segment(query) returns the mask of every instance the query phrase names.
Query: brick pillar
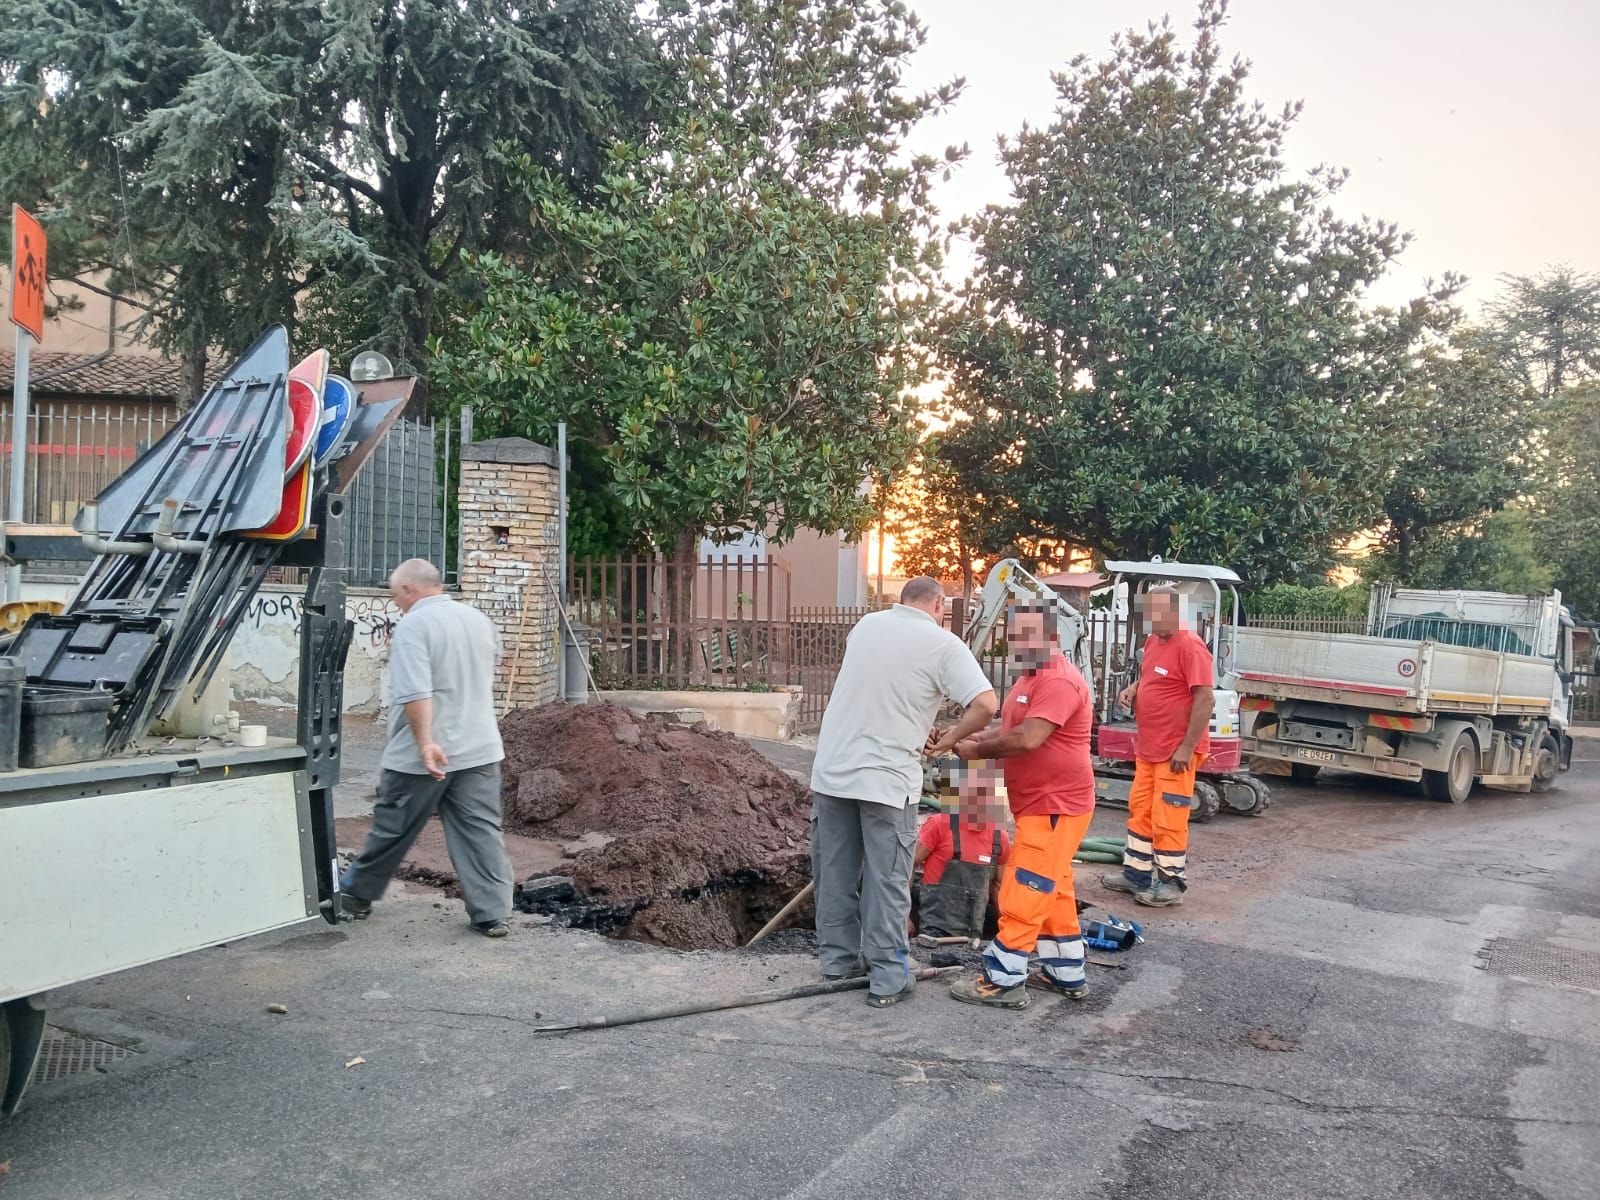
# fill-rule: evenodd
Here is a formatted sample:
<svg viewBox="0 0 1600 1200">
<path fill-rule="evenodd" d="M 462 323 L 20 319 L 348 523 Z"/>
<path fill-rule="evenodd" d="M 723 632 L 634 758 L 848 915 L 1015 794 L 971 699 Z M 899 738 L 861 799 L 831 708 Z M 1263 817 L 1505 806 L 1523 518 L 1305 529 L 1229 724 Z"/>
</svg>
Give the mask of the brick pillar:
<svg viewBox="0 0 1600 1200">
<path fill-rule="evenodd" d="M 557 696 L 558 612 L 554 589 L 559 583 L 558 469 L 555 451 L 521 438 L 501 438 L 463 446 L 458 500 L 462 551 L 459 575 L 461 598 L 489 616 L 500 630 L 503 652 L 495 696 L 497 711 L 546 703 Z"/>
</svg>

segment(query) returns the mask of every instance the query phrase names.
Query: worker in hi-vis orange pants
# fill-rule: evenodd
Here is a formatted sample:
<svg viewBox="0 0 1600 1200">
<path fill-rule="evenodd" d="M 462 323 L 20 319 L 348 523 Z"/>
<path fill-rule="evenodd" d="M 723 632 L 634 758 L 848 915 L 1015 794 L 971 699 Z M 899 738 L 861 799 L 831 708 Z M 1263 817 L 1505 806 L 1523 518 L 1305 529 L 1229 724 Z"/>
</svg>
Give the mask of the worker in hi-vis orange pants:
<svg viewBox="0 0 1600 1200">
<path fill-rule="evenodd" d="M 1089 749 L 1092 703 L 1086 680 L 1059 650 L 1054 609 L 1039 603 L 1012 608 L 1006 634 L 1013 662 L 1027 673 L 1012 684 L 1002 710 L 1002 729 L 968 738 L 954 747 L 963 759 L 999 757 L 1016 831 L 998 891 L 998 932 L 983 951 L 983 974 L 955 983 L 950 994 L 958 1001 L 997 1008 L 1020 1009 L 1029 1005 L 1028 984 L 1077 1000 L 1086 993 L 1084 945 L 1077 911 L 1072 862 L 1093 815 L 1094 781 Z M 1038 958 L 1040 971 L 1029 977 L 1030 958 Z"/>
<path fill-rule="evenodd" d="M 1140 904 L 1157 907 L 1181 904 L 1188 885 L 1186 874 L 1189 818 L 1196 771 L 1209 752 L 1209 726 L 1214 704 L 1214 667 L 1210 651 L 1199 637 L 1182 626 L 1179 594 L 1170 587 L 1157 587 L 1141 596 L 1142 617 L 1147 631 L 1139 677 L 1119 694 L 1119 703 L 1134 710 L 1136 769 L 1129 799 L 1129 814 L 1123 872 L 1102 876 L 1102 884 L 1109 889 L 1133 894 Z"/>
</svg>

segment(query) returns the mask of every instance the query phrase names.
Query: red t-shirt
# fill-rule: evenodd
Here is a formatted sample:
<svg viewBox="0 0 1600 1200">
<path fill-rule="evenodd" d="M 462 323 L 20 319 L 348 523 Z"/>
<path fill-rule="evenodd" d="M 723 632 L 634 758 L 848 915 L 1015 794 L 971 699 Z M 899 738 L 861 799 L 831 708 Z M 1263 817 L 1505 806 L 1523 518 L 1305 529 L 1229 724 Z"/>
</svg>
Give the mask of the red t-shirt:
<svg viewBox="0 0 1600 1200">
<path fill-rule="evenodd" d="M 1094 776 L 1090 753 L 1092 703 L 1088 685 L 1078 670 L 1059 654 L 1051 662 L 1014 682 L 1002 707 L 1002 729 L 1012 730 L 1030 717 L 1042 718 L 1056 727 L 1042 746 L 1033 751 L 1001 759 L 1011 812 L 1016 816 L 1063 814 L 1076 815 L 1092 811 L 1095 797 Z"/>
<path fill-rule="evenodd" d="M 1135 753 L 1139 759 L 1156 762 L 1169 759 L 1185 737 L 1192 708 L 1192 692 L 1197 687 L 1214 687 L 1213 658 L 1205 643 L 1192 631 L 1181 629 L 1169 638 L 1148 637 L 1144 644 L 1141 671 L 1135 698 Z M 1209 717 L 1208 726 L 1202 733 L 1196 749 L 1202 753 L 1209 750 Z"/>
<path fill-rule="evenodd" d="M 924 822 L 919 832 L 919 842 L 930 850 L 923 866 L 923 881 L 926 886 L 940 883 L 946 866 L 953 856 L 954 842 L 949 815 L 934 815 Z M 993 862 L 994 839 L 997 826 L 993 824 L 975 824 L 963 818 L 959 820 L 961 844 L 960 861 L 998 867 L 1009 855 L 1009 838 L 1003 829 L 999 829 L 1000 845 L 1000 859 Z"/>
</svg>

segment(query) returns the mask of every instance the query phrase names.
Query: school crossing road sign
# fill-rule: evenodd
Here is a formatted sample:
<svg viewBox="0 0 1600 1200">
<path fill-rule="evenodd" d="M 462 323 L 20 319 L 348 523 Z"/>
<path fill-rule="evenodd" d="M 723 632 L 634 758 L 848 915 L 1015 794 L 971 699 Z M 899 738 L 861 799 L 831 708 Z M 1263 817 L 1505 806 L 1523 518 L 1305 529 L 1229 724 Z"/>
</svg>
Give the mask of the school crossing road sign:
<svg viewBox="0 0 1600 1200">
<path fill-rule="evenodd" d="M 37 220 L 18 205 L 14 205 L 10 310 L 12 321 L 33 336 L 36 341 L 42 340 L 43 331 L 47 244 L 45 232 Z"/>
</svg>

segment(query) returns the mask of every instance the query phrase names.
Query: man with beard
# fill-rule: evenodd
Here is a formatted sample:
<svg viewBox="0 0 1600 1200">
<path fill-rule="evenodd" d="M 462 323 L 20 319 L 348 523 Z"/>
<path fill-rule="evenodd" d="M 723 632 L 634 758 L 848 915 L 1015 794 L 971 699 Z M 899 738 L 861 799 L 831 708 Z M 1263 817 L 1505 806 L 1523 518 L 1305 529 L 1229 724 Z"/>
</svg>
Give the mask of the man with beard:
<svg viewBox="0 0 1600 1200">
<path fill-rule="evenodd" d="M 1013 683 L 1003 705 L 1001 730 L 966 738 L 955 747 L 962 759 L 1000 758 L 1003 762 L 1004 780 L 1016 826 L 1013 846 L 1000 882 L 998 934 L 983 951 L 983 975 L 956 983 L 950 994 L 961 1002 L 1011 1010 L 1028 1007 L 1029 958 L 1037 955 L 1041 969 L 1030 982 L 1076 1001 L 1086 994 L 1084 945 L 1076 905 L 1072 860 L 1090 824 L 1094 806 L 1094 776 L 1090 753 L 1092 698 L 1086 680 L 1059 649 L 1056 612 L 1047 605 L 1016 605 L 1010 612 L 1006 636 L 1013 663 L 1028 673 Z"/>
</svg>

